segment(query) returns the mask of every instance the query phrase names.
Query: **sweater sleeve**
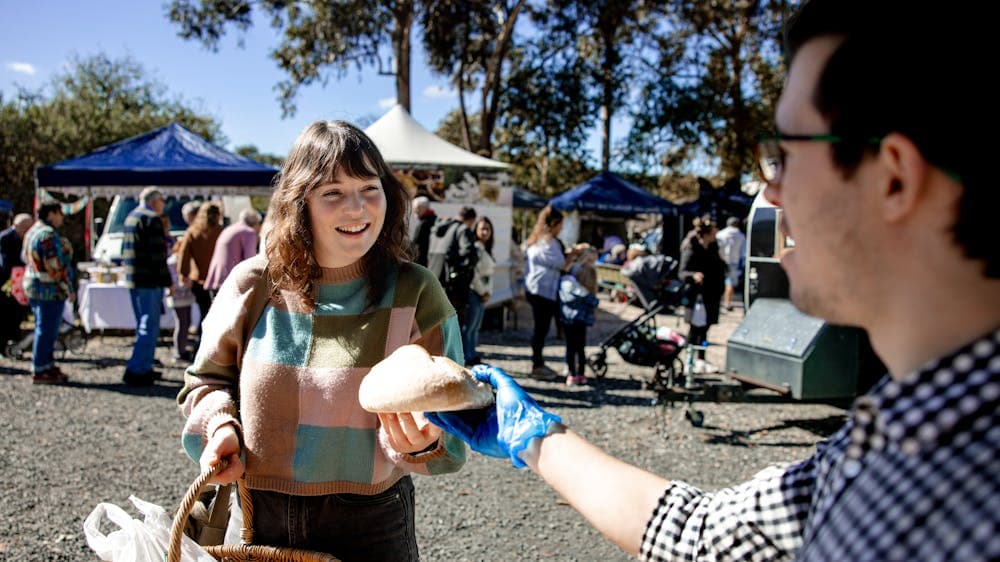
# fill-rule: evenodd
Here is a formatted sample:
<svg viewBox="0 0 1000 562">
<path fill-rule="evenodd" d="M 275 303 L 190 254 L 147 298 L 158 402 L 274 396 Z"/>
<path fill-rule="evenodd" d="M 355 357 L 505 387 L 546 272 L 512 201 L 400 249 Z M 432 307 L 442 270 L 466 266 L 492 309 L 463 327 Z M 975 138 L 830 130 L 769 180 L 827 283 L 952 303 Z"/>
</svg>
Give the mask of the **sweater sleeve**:
<svg viewBox="0 0 1000 562">
<path fill-rule="evenodd" d="M 415 336 L 411 342 L 423 346 L 431 355 L 446 356 L 460 364 L 464 364 L 464 355 L 456 312 L 449 302 L 441 285 L 429 270 L 419 266 L 405 265 L 400 278 L 407 277 L 406 285 L 412 283 L 419 287 L 414 318 L 415 326 L 412 332 Z M 389 446 L 384 431 L 379 427 L 378 442 L 389 459 L 407 471 L 427 475 L 444 474 L 458 471 L 466 461 L 465 445 L 460 439 L 444 432 L 433 449 L 416 455 L 398 452 Z"/>
<path fill-rule="evenodd" d="M 235 399 L 246 338 L 246 323 L 256 285 L 266 262 L 262 257 L 242 262 L 224 282 L 203 324 L 202 340 L 195 360 L 185 371 L 185 384 L 177 399 L 182 412 L 186 419 L 182 434 L 182 445 L 188 456 L 197 462 L 209 438 L 222 425 L 233 424 L 242 435 Z"/>
</svg>

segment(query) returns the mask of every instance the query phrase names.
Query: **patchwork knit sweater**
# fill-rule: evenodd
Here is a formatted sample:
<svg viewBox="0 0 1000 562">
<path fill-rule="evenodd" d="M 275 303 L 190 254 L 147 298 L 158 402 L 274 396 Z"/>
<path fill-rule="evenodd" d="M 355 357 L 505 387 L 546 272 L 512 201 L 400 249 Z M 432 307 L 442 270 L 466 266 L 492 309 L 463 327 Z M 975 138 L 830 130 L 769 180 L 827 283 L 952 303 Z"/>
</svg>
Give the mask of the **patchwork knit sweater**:
<svg viewBox="0 0 1000 562">
<path fill-rule="evenodd" d="M 244 443 L 245 482 L 249 488 L 308 496 L 337 493 L 374 494 L 382 492 L 408 473 L 437 474 L 457 471 L 465 461 L 465 445 L 457 438 L 445 433 L 433 450 L 414 455 L 392 450 L 376 415 L 360 408 L 358 386 L 371 367 L 403 344 L 418 343 L 434 355 L 445 355 L 461 363 L 463 354 L 457 317 L 437 280 L 426 268 L 407 262 L 392 272 L 385 295 L 375 307 L 365 310 L 367 286 L 359 263 L 343 268 L 322 270 L 314 308 L 309 309 L 295 293 L 281 291 L 270 299 L 243 350 L 244 326 L 255 288 L 267 261 L 261 255 L 238 264 L 221 287 L 203 326 L 203 339 L 195 362 L 186 370 L 184 387 L 177 399 L 186 418 L 181 442 L 187 454 L 197 462 L 209 437 L 223 424 L 233 423 L 241 432 Z"/>
</svg>

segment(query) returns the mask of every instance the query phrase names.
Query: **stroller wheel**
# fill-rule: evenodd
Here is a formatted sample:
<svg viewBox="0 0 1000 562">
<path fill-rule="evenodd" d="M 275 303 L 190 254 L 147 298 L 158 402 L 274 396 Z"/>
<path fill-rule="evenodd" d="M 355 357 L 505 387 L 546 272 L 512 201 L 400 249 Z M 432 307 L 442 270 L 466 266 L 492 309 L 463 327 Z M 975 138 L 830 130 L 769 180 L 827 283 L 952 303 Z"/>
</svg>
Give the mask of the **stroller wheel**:
<svg viewBox="0 0 1000 562">
<path fill-rule="evenodd" d="M 702 427 L 704 420 L 704 413 L 693 408 L 689 408 L 689 409 L 685 411 L 685 416 L 689 421 L 693 427 Z"/>
<path fill-rule="evenodd" d="M 591 356 L 587 359 L 587 363 L 597 378 L 603 378 L 607 372 L 607 364 L 605 355 L 601 353 L 598 353 Z"/>
</svg>

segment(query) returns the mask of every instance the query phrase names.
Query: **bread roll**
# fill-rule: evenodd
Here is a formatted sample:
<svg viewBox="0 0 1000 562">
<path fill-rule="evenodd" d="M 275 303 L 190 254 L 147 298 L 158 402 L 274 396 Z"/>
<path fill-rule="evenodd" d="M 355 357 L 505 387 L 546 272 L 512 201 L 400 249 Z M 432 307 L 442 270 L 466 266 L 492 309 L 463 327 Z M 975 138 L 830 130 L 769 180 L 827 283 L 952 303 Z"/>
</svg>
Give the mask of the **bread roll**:
<svg viewBox="0 0 1000 562">
<path fill-rule="evenodd" d="M 372 368 L 361 384 L 359 390 L 359 400 L 362 407 L 368 412 L 425 412 L 466 410 L 486 407 L 494 402 L 492 387 L 476 380 L 470 371 L 446 357 L 431 356 L 422 346 L 411 344 L 399 348 Z"/>
</svg>

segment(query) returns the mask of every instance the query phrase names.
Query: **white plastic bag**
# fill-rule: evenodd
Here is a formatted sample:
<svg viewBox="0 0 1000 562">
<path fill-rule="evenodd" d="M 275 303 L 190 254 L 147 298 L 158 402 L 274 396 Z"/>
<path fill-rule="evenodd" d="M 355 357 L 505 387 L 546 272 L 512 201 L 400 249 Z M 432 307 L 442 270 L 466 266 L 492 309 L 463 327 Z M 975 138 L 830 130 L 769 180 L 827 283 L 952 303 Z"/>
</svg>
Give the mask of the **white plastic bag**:
<svg viewBox="0 0 1000 562">
<path fill-rule="evenodd" d="M 697 297 L 692 313 L 691 321 L 691 325 L 697 327 L 703 327 L 707 325 L 707 313 L 702 296 L 700 293 Z"/>
<path fill-rule="evenodd" d="M 111 562 L 164 562 L 168 550 L 172 520 L 162 507 L 142 500 L 134 496 L 128 497 L 136 509 L 144 515 L 144 520 L 134 519 L 125 511 L 116 505 L 108 503 L 101 503 L 90 513 L 84 522 L 84 532 L 88 546 L 97 553 L 100 560 Z M 182 536 L 181 553 L 181 562 L 216 562 L 215 558 L 206 552 L 187 536 Z M 105 518 L 120 528 L 105 535 L 100 528 Z"/>
</svg>

